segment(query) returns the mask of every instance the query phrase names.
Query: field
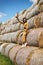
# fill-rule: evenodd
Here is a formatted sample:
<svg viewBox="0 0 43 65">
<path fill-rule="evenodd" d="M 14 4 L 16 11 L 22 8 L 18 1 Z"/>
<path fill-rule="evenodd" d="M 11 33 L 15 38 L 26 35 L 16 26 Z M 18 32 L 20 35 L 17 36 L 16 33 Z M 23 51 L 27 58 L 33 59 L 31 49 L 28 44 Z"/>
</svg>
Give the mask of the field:
<svg viewBox="0 0 43 65">
<path fill-rule="evenodd" d="M 7 57 L 0 54 L 0 65 L 14 65 L 14 63 L 12 63 L 12 61 L 8 58 Z"/>
</svg>

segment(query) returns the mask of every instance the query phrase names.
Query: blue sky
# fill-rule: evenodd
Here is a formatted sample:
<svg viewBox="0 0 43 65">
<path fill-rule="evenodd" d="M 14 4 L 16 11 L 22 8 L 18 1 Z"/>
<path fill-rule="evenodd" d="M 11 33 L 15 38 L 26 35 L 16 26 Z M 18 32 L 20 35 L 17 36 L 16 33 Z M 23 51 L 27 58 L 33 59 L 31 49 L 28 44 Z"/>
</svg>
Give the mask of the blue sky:
<svg viewBox="0 0 43 65">
<path fill-rule="evenodd" d="M 32 4 L 33 3 L 29 0 L 0 0 L 0 22 L 6 22 L 6 21 L 14 16 L 15 16 L 16 13 L 18 12 L 18 13 L 22 10 L 29 8 Z"/>
</svg>

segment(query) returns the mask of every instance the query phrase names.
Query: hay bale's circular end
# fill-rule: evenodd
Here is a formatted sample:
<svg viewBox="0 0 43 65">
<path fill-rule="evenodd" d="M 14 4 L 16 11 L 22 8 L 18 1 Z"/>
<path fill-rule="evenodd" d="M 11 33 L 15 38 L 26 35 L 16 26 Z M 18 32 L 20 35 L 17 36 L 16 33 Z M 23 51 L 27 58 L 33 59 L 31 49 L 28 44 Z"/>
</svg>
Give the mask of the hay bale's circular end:
<svg viewBox="0 0 43 65">
<path fill-rule="evenodd" d="M 43 47 L 43 30 L 40 34 L 39 39 L 39 47 Z"/>
<path fill-rule="evenodd" d="M 40 2 L 39 5 L 39 11 L 42 12 L 43 12 L 43 2 Z"/>
<path fill-rule="evenodd" d="M 10 43 L 3 43 L 0 48 L 1 55 L 2 53 L 4 56 L 5 51 L 5 47 Z"/>
<path fill-rule="evenodd" d="M 37 28 L 41 26 L 41 21 L 40 23 L 41 17 L 36 17 L 34 21 L 34 26 Z"/>
</svg>

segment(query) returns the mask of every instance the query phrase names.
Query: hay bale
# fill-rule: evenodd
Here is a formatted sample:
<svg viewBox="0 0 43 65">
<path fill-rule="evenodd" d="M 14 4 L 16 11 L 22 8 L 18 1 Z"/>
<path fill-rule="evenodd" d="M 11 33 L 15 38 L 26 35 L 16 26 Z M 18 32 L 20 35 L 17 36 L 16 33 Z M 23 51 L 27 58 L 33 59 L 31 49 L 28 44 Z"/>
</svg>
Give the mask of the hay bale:
<svg viewBox="0 0 43 65">
<path fill-rule="evenodd" d="M 43 10 L 43 6 L 42 8 L 43 4 L 41 5 L 40 6 L 41 3 L 37 5 L 36 4 L 35 8 L 33 8 L 28 14 L 27 12 L 26 18 L 28 19 L 32 17 L 40 12 L 42 12 Z M 40 7 L 41 7 L 41 8 L 40 9 Z"/>
<path fill-rule="evenodd" d="M 8 21 L 1 25 L 0 30 L 1 28 L 1 31 L 5 29 L 6 26 L 8 26 L 11 20 L 8 20 Z"/>
<path fill-rule="evenodd" d="M 26 10 L 25 14 L 26 14 L 30 12 L 34 7 L 35 9 L 35 6 L 39 4 L 40 0 L 36 0 L 32 5 L 31 7 Z M 42 2 L 42 1 L 41 0 L 41 2 Z M 27 15 L 25 15 L 25 16 L 26 16 Z"/>
<path fill-rule="evenodd" d="M 9 43 L 9 46 L 8 44 L 6 48 L 5 46 L 5 55 L 8 56 L 9 56 L 9 53 L 10 49 L 14 47 L 15 46 L 17 45 L 13 43 Z"/>
<path fill-rule="evenodd" d="M 10 25 L 6 27 L 5 28 L 5 29 L 1 31 L 1 35 L 2 34 L 13 32 L 20 30 L 23 30 L 24 28 L 23 24 L 18 23 L 16 24 Z"/>
<path fill-rule="evenodd" d="M 20 45 L 13 47 L 9 52 L 9 57 L 14 63 L 14 60 L 18 51 L 20 50 L 21 46 Z"/>
<path fill-rule="evenodd" d="M 40 46 L 40 43 L 42 45 L 41 40 L 43 43 L 43 36 L 41 38 L 41 33 L 43 35 L 42 32 L 43 32 L 43 28 L 38 28 L 31 30 L 31 32 L 27 34 L 26 40 L 27 40 L 28 45 L 36 46 Z M 40 41 L 39 42 L 39 40 L 40 40 Z M 43 46 L 42 46 L 42 47 L 43 47 Z"/>
<path fill-rule="evenodd" d="M 30 62 L 30 60 L 29 58 L 28 60 L 28 56 L 31 55 L 29 54 L 35 50 L 39 49 L 35 47 L 27 47 L 29 46 L 25 47 L 19 50 L 16 56 L 16 64 L 19 65 L 30 65 L 25 63 L 28 63 Z M 27 60 L 29 61 L 27 62 L 26 62 Z M 30 58 L 32 57 L 29 57 Z M 15 61 L 14 60 L 14 62 L 15 62 Z"/>
<path fill-rule="evenodd" d="M 3 54 L 4 56 L 5 51 L 5 47 L 10 43 L 4 43 L 0 46 L 0 50 L 1 54 Z"/>
<path fill-rule="evenodd" d="M 7 26 L 6 28 L 5 26 L 5 29 L 1 31 L 1 34 L 3 34 L 16 31 L 20 29 L 20 23 L 18 23 L 16 24 Z"/>
<path fill-rule="evenodd" d="M 34 22 L 34 27 L 39 28 L 37 27 L 41 27 L 41 17 L 35 17 Z"/>
<path fill-rule="evenodd" d="M 43 27 L 43 12 L 41 12 L 41 13 L 33 17 L 28 20 L 27 21 L 29 30 L 30 28 L 34 28 Z"/>
<path fill-rule="evenodd" d="M 22 30 L 20 30 L 15 32 L 4 34 L 2 35 L 0 40 L 6 42 L 16 42 L 19 35 Z"/>
<path fill-rule="evenodd" d="M 30 61 L 30 65 L 43 65 L 43 49 L 38 49 L 40 50 L 35 50 L 32 55 Z M 27 65 L 29 65 L 28 63 Z M 28 56 L 28 58 L 29 58 L 29 57 Z"/>
<path fill-rule="evenodd" d="M 0 28 L 1 31 L 5 29 L 6 25 L 8 27 L 10 25 L 11 25 L 15 24 L 19 22 L 16 17 L 13 17 L 13 18 L 7 21 L 6 23 L 2 24 L 2 26 Z"/>
</svg>

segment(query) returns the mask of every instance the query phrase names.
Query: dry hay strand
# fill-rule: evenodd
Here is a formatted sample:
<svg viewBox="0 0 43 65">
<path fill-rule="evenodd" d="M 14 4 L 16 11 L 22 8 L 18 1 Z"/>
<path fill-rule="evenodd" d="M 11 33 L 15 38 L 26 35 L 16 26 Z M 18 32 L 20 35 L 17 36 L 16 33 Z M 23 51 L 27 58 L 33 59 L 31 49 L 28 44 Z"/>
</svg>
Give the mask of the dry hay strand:
<svg viewBox="0 0 43 65">
<path fill-rule="evenodd" d="M 37 17 L 36 15 L 34 22 L 34 25 L 36 28 L 41 27 L 41 17 Z"/>
<path fill-rule="evenodd" d="M 43 30 L 40 34 L 38 40 L 39 38 L 39 47 L 43 47 Z"/>
</svg>

